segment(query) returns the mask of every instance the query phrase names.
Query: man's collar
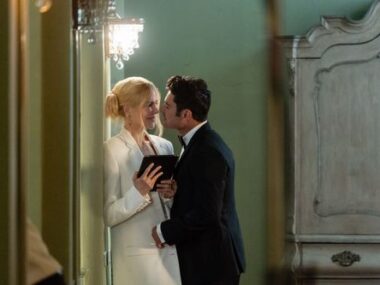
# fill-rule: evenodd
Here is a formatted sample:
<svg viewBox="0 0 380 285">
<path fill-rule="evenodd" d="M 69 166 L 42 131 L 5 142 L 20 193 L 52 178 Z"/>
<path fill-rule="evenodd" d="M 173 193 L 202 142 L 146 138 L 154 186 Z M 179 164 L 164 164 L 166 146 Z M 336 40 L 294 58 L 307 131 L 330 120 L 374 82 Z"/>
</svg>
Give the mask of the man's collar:
<svg viewBox="0 0 380 285">
<path fill-rule="evenodd" d="M 182 137 L 184 142 L 185 142 L 186 145 L 188 145 L 191 139 L 194 135 L 201 127 L 207 123 L 207 120 L 206 120 L 202 122 L 197 125 L 188 132 Z"/>
</svg>

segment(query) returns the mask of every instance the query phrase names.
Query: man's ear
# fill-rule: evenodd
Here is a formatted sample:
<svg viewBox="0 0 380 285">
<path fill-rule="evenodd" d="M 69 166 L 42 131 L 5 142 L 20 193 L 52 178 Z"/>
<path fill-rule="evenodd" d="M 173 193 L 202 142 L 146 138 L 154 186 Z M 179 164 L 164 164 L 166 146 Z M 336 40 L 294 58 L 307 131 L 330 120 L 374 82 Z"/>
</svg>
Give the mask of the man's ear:
<svg viewBox="0 0 380 285">
<path fill-rule="evenodd" d="M 182 114 L 183 118 L 188 119 L 192 119 L 192 111 L 188 109 L 184 109 L 182 112 Z"/>
</svg>

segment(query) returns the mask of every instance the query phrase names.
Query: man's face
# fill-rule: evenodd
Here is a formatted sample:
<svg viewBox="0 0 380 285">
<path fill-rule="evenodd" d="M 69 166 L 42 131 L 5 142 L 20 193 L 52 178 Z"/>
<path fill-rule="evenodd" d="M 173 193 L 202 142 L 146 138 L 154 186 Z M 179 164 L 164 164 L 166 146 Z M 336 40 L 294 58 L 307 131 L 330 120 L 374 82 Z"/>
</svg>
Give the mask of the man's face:
<svg viewBox="0 0 380 285">
<path fill-rule="evenodd" d="M 177 107 L 175 102 L 174 101 L 174 95 L 169 91 L 166 96 L 164 102 L 164 103 L 161 109 L 163 119 L 163 123 L 164 127 L 169 128 L 176 129 L 180 129 L 182 124 L 181 116 L 176 115 L 177 111 Z"/>
</svg>

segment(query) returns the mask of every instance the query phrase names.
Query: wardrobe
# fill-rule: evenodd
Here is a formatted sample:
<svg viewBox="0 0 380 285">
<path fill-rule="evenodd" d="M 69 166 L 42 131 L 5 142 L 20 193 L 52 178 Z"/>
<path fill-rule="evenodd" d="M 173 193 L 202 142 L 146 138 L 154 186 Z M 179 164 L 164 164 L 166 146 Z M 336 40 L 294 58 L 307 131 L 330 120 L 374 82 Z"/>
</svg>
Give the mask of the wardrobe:
<svg viewBox="0 0 380 285">
<path fill-rule="evenodd" d="M 280 38 L 287 75 L 286 94 L 286 150 L 285 169 L 287 206 L 286 237 L 287 241 L 286 262 L 295 277 L 297 284 L 380 284 L 380 1 L 375 1 L 363 20 L 355 21 L 343 18 L 323 17 L 320 24 L 311 29 L 305 36 L 299 37 L 293 36 Z"/>
</svg>

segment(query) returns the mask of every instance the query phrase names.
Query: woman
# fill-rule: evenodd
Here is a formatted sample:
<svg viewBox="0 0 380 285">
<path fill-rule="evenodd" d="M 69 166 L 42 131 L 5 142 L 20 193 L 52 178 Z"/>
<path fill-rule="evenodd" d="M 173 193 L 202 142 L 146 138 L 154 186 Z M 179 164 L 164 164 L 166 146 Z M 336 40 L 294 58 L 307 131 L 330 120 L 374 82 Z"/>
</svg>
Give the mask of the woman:
<svg viewBox="0 0 380 285">
<path fill-rule="evenodd" d="M 129 77 L 117 83 L 106 98 L 105 109 L 107 117 L 120 118 L 124 120 L 124 126 L 119 134 L 106 141 L 104 145 L 104 176 L 105 180 L 104 195 L 105 202 L 104 206 L 105 222 L 111 229 L 113 273 L 113 284 L 118 285 L 124 284 L 129 285 L 161 285 L 181 284 L 176 248 L 167 246 L 161 249 L 157 249 L 151 236 L 151 231 L 154 226 L 164 220 L 168 212 L 160 198 L 157 192 L 150 192 L 161 173 L 160 168 L 150 165 L 140 177 L 135 176 L 144 155 L 159 154 L 173 154 L 173 147 L 170 142 L 158 136 L 148 134 L 146 129 L 157 129 L 162 133 L 162 128 L 159 119 L 159 111 L 160 95 L 158 90 L 152 82 L 140 77 Z"/>
</svg>

